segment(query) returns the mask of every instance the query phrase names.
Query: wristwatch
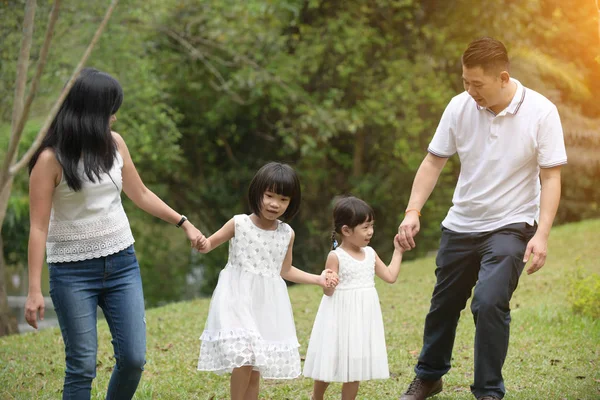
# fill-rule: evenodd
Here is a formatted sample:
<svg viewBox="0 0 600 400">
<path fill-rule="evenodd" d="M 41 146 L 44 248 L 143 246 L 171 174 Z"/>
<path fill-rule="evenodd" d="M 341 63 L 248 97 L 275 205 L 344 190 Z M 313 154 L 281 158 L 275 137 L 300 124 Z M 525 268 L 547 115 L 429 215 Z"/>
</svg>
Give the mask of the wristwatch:
<svg viewBox="0 0 600 400">
<path fill-rule="evenodd" d="M 177 228 L 180 228 L 184 222 L 188 220 L 186 216 L 185 215 L 181 215 L 181 219 L 180 220 L 176 225 Z"/>
</svg>

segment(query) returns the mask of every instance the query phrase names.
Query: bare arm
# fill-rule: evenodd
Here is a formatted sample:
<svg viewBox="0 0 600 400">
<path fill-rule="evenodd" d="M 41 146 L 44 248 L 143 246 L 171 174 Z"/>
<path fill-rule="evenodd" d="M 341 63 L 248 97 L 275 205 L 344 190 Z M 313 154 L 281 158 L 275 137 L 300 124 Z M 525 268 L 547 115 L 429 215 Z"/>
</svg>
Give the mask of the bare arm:
<svg viewBox="0 0 600 400">
<path fill-rule="evenodd" d="M 123 166 L 122 170 L 123 182 L 123 190 L 128 197 L 132 200 L 134 204 L 144 211 L 169 223 L 175 225 L 181 220 L 181 214 L 177 213 L 149 189 L 145 186 L 136 169 L 126 144 L 121 136 L 117 133 L 113 131 L 113 137 L 117 144 L 119 152 L 123 159 Z M 194 246 L 198 247 L 200 241 L 206 240 L 199 230 L 195 228 L 190 221 L 185 221 L 181 227 L 185 232 L 188 238 Z"/>
<path fill-rule="evenodd" d="M 212 235 L 205 241 L 206 245 L 199 248 L 199 252 L 203 253 L 207 253 L 211 251 L 217 247 L 233 238 L 235 234 L 235 222 L 233 218 L 232 218 L 216 232 Z"/>
<path fill-rule="evenodd" d="M 540 215 L 539 226 L 537 232 L 548 238 L 559 205 L 561 193 L 561 166 L 550 168 L 542 168 L 540 174 L 541 184 Z"/>
<path fill-rule="evenodd" d="M 414 209 L 421 210 L 427 200 L 431 194 L 443 169 L 449 159 L 436 156 L 431 153 L 428 153 L 421 164 L 415 176 L 407 209 Z"/>
<path fill-rule="evenodd" d="M 527 271 L 529 275 L 541 269 L 545 263 L 547 254 L 547 243 L 550 232 L 559 204 L 561 192 L 561 166 L 549 168 L 542 168 L 540 175 L 541 187 L 540 214 L 539 225 L 535 235 L 528 243 L 523 262 L 527 262 L 533 253 L 533 260 Z"/>
<path fill-rule="evenodd" d="M 419 219 L 420 211 L 431 194 L 444 167 L 448 159 L 436 156 L 430 153 L 428 153 L 419 168 L 415 176 L 408 205 L 406 210 L 411 210 L 406 215 L 403 221 L 398 228 L 399 240 L 403 248 L 415 248 L 414 238 L 420 230 L 420 223 Z"/>
<path fill-rule="evenodd" d="M 312 284 L 320 286 L 324 288 L 328 286 L 324 275 L 317 275 L 308 273 L 292 266 L 292 259 L 293 245 L 295 237 L 295 233 L 292 231 L 290 242 L 282 267 L 280 275 L 286 280 L 297 283 L 306 284 Z"/>
<path fill-rule="evenodd" d="M 336 254 L 333 251 L 329 253 L 326 261 L 325 270 L 330 270 L 336 273 L 337 275 L 339 272 L 339 260 Z M 323 288 L 323 290 L 324 294 L 328 296 L 332 296 L 335 290 L 335 287 L 326 287 L 328 288 Z"/>
<path fill-rule="evenodd" d="M 403 251 L 396 248 L 393 253 L 393 255 L 389 265 L 387 267 L 377 254 L 375 254 L 376 258 L 375 269 L 375 274 L 384 281 L 391 284 L 395 283 L 399 274 L 402 260 Z"/>
<path fill-rule="evenodd" d="M 62 175 L 62 169 L 56 158 L 54 151 L 46 148 L 40 155 L 31 173 L 29 190 L 30 204 L 30 229 L 28 249 L 29 288 L 25 308 L 25 318 L 30 325 L 37 329 L 37 318 L 39 310 L 39 316 L 43 321 L 45 307 L 41 287 L 41 274 L 43 266 L 48 229 L 52 205 L 52 199 L 55 188 L 58 184 Z"/>
</svg>

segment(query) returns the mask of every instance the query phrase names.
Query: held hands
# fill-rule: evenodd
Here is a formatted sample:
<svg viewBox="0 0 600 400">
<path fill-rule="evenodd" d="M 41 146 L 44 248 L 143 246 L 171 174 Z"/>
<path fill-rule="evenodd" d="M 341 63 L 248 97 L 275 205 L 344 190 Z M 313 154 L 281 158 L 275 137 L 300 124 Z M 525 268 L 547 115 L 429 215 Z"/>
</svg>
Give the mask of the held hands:
<svg viewBox="0 0 600 400">
<path fill-rule="evenodd" d="M 326 269 L 321 273 L 320 280 L 320 286 L 324 288 L 335 288 L 339 282 L 339 279 L 338 274 L 330 269 Z"/>
<path fill-rule="evenodd" d="M 412 250 L 411 249 L 411 247 L 404 246 L 401 241 L 400 239 L 400 235 L 398 234 L 396 234 L 393 241 L 395 251 L 398 251 L 400 254 L 404 254 L 404 252 Z"/>
<path fill-rule="evenodd" d="M 34 328 L 34 329 L 38 329 L 37 318 L 38 320 L 38 310 L 39 312 L 39 319 L 44 321 L 45 305 L 44 298 L 41 292 L 33 293 L 30 292 L 26 300 L 25 307 L 25 318 L 28 324 Z"/>
<path fill-rule="evenodd" d="M 398 238 L 398 244 L 404 249 L 408 250 L 412 249 L 416 246 L 414 238 L 418 233 L 420 229 L 420 225 L 419 214 L 413 210 L 407 213 L 404 219 L 400 225 L 398 229 L 398 234 L 393 242 L 396 242 L 396 238 Z"/>
<path fill-rule="evenodd" d="M 194 246 L 198 252 L 205 254 L 209 252 L 211 249 L 210 241 L 207 238 L 203 237 L 202 239 L 198 241 L 197 246 Z"/>
<path fill-rule="evenodd" d="M 199 251 L 207 247 L 208 241 L 204 235 L 192 224 L 188 221 L 187 221 L 181 226 L 185 232 L 187 237 L 190 242 L 191 246 Z"/>
<path fill-rule="evenodd" d="M 544 266 L 546 260 L 547 250 L 547 238 L 540 234 L 535 234 L 532 239 L 528 242 L 523 260 L 524 263 L 527 263 L 533 253 L 533 260 L 530 266 L 526 270 L 528 275 L 533 274 Z"/>
</svg>

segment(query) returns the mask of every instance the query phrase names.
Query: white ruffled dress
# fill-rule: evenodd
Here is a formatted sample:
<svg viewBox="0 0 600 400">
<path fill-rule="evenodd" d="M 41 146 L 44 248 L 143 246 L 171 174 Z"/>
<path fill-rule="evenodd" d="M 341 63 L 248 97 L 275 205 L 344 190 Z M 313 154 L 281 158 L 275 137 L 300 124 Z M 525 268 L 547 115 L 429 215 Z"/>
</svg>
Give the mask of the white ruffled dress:
<svg viewBox="0 0 600 400">
<path fill-rule="evenodd" d="M 370 247 L 364 247 L 365 256 L 364 260 L 357 260 L 340 247 L 333 251 L 339 259 L 339 283 L 332 296 L 323 296 L 316 316 L 307 351 L 303 374 L 307 377 L 324 382 L 350 382 L 389 378 L 389 370 L 382 314 L 378 295 L 374 284 L 375 266 L 375 251 Z"/>
<path fill-rule="evenodd" d="M 229 244 L 229 261 L 220 274 L 217 286 L 213 294 L 204 331 L 200 338 L 202 340 L 198 365 L 198 370 L 215 372 L 220 374 L 230 372 L 235 368 L 243 366 L 252 366 L 266 379 L 290 379 L 298 377 L 301 371 L 299 351 L 293 315 L 286 284 L 280 275 L 281 267 L 288 249 L 293 230 L 285 223 L 279 221 L 276 230 L 264 230 L 256 226 L 248 215 L 234 215 L 235 233 Z"/>
</svg>

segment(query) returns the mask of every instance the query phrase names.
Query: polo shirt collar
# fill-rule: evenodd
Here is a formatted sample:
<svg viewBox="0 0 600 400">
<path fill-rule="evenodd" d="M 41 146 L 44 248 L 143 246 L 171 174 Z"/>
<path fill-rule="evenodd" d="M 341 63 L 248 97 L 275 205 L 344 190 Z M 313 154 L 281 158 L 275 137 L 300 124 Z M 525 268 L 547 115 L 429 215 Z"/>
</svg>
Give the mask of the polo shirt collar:
<svg viewBox="0 0 600 400">
<path fill-rule="evenodd" d="M 513 78 L 510 78 L 512 82 L 514 82 L 517 86 L 515 93 L 511 102 L 506 109 L 499 113 L 500 114 L 510 113 L 516 115 L 521 107 L 524 101 L 526 92 L 526 88 L 517 80 Z M 486 110 L 491 111 L 484 107 L 479 106 L 476 102 L 476 106 L 478 110 Z"/>
<path fill-rule="evenodd" d="M 506 109 L 507 112 L 516 115 L 522 105 L 525 98 L 526 90 L 522 84 L 518 80 L 511 78 L 511 82 L 512 81 L 517 84 L 517 89 L 510 104 Z"/>
</svg>

